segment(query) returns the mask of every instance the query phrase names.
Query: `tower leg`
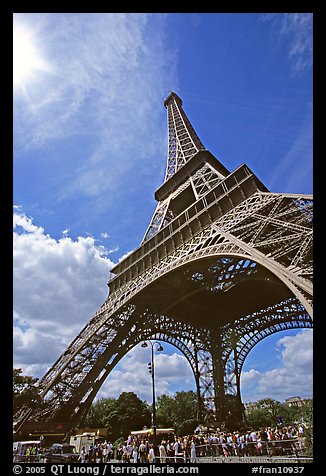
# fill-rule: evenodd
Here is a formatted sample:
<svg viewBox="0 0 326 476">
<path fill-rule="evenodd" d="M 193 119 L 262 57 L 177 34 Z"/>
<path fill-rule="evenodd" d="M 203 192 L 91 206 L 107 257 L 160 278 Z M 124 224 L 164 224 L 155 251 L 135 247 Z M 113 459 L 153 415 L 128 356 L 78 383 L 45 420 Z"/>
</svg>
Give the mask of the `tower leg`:
<svg viewBox="0 0 326 476">
<path fill-rule="evenodd" d="M 239 422 L 239 423 L 243 422 L 245 423 L 246 421 L 244 407 L 241 397 L 240 380 L 240 374 L 238 364 L 238 354 L 236 346 L 235 345 L 234 352 L 235 368 L 236 390 L 236 406 L 235 417 Z"/>
<path fill-rule="evenodd" d="M 195 378 L 196 384 L 197 404 L 196 417 L 199 422 L 203 421 L 204 415 L 204 405 L 200 389 L 200 374 L 198 360 L 198 351 L 196 348 L 194 352 L 195 368 Z"/>
<path fill-rule="evenodd" d="M 219 331 L 214 334 L 212 341 L 212 347 L 211 351 L 212 355 L 213 373 L 214 394 L 215 408 L 215 415 L 216 423 L 219 428 L 223 427 L 225 423 L 225 399 L 224 376 L 224 366 L 222 358 L 222 346 L 221 335 Z"/>
</svg>

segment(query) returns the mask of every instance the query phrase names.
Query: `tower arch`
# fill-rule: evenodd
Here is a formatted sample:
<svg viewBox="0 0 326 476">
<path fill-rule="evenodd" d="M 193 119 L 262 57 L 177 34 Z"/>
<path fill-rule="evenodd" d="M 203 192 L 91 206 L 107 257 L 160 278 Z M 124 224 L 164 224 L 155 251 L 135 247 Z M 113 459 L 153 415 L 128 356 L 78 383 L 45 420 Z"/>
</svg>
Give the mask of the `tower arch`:
<svg viewBox="0 0 326 476">
<path fill-rule="evenodd" d="M 268 396 L 281 401 L 284 399 L 293 395 L 302 395 L 303 390 L 302 369 L 300 359 L 300 351 L 297 345 L 302 345 L 302 342 L 310 342 L 313 337 L 313 328 L 307 322 L 305 325 L 297 326 L 293 326 L 271 332 L 253 346 L 248 353 L 241 368 L 240 384 L 241 388 L 241 396 L 244 402 L 255 401 L 259 400 Z M 290 363 L 287 359 L 290 349 L 294 351 L 294 345 L 298 350 L 295 359 L 295 367 L 294 369 L 292 357 Z M 261 392 L 259 388 L 259 383 L 262 377 L 265 389 L 270 383 L 270 390 L 275 389 L 274 394 L 267 391 Z M 253 382 L 244 379 L 245 373 L 250 371 L 257 372 L 257 379 L 253 377 Z M 305 389 L 311 391 L 312 387 L 309 373 L 305 373 L 304 381 L 307 382 Z M 291 386 L 292 390 L 288 391 L 289 378 L 295 380 L 295 386 Z M 284 398 L 279 391 L 284 384 L 285 389 Z M 278 360 L 276 364 L 270 362 L 270 358 Z M 278 393 L 281 397 L 275 397 Z M 283 355 L 284 349 L 287 352 Z M 261 360 L 257 360 L 258 355 Z M 283 339 L 289 339 L 284 342 Z M 282 341 L 282 347 L 279 345 Z M 278 343 L 277 349 L 275 344 Z M 291 346 L 286 349 L 287 345 Z M 304 371 L 307 372 L 306 366 Z"/>
</svg>

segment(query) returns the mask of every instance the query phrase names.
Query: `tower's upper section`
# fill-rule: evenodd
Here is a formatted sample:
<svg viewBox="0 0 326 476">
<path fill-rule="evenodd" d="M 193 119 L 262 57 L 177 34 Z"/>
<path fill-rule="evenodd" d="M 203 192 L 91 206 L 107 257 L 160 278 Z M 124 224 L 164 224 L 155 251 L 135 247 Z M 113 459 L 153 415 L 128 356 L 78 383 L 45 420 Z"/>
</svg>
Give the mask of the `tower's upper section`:
<svg viewBox="0 0 326 476">
<path fill-rule="evenodd" d="M 164 106 L 167 108 L 170 103 L 170 102 L 175 101 L 182 107 L 182 100 L 175 92 L 171 91 L 167 97 L 164 101 Z"/>
<path fill-rule="evenodd" d="M 140 246 L 111 269 L 111 273 L 117 275 L 109 281 L 110 292 L 114 292 L 135 279 L 143 279 L 147 269 L 153 270 L 156 263 L 165 258 L 174 250 L 180 250 L 190 240 L 219 218 L 226 214 L 240 203 L 259 190 L 264 192 L 269 191 L 244 163 L 231 172 L 209 151 L 203 145 L 182 108 L 182 100 L 176 93 L 171 92 L 164 102 L 168 115 L 168 159 L 165 180 L 155 193 L 157 205 L 149 225 Z M 184 256 L 176 251 L 176 257 Z"/>
<path fill-rule="evenodd" d="M 228 169 L 205 148 L 191 124 L 182 107 L 182 99 L 172 90 L 163 103 L 167 110 L 168 122 L 168 154 L 166 172 L 164 181 L 155 194 L 158 205 L 143 239 L 143 243 L 151 238 L 163 228 L 175 217 L 197 200 L 204 194 L 222 180 L 229 175 Z"/>
<path fill-rule="evenodd" d="M 200 150 L 206 150 L 191 124 L 182 107 L 182 100 L 176 93 L 171 91 L 167 98 L 166 98 L 163 105 L 167 108 L 168 118 L 168 153 L 166 173 L 164 182 L 166 181 L 176 173 L 181 167 L 187 163 L 190 158 Z"/>
</svg>

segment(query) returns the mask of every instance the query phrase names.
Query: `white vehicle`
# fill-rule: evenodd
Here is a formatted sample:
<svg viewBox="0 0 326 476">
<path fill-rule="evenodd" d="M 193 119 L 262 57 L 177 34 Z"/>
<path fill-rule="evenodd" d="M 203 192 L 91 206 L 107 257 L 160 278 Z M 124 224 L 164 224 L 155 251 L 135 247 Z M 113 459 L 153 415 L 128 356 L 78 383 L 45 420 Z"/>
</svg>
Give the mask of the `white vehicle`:
<svg viewBox="0 0 326 476">
<path fill-rule="evenodd" d="M 37 459 L 37 452 L 38 454 L 40 448 L 41 440 L 31 440 L 27 441 L 23 441 L 13 442 L 13 461 L 16 462 L 25 462 L 30 461 L 30 462 L 38 460 Z M 37 450 L 35 454 L 26 455 L 27 449 L 33 447 Z"/>
<path fill-rule="evenodd" d="M 81 450 L 84 445 L 87 453 L 90 447 L 90 446 L 94 446 L 95 442 L 95 433 L 84 433 L 80 435 L 75 435 L 70 437 L 70 445 L 74 445 L 76 449 L 77 454 L 80 454 Z"/>
</svg>

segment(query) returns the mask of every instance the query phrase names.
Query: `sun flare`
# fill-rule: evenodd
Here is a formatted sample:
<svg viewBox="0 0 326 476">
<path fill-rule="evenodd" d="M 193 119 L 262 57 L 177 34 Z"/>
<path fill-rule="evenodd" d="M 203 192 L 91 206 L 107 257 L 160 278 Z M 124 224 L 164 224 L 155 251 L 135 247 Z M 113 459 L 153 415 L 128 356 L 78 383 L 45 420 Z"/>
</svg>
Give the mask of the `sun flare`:
<svg viewBox="0 0 326 476">
<path fill-rule="evenodd" d="M 25 81 L 32 79 L 37 70 L 46 70 L 46 64 L 36 46 L 36 41 L 32 32 L 17 26 L 14 26 L 13 33 L 13 79 L 14 85 L 18 85 L 22 86 Z"/>
</svg>

